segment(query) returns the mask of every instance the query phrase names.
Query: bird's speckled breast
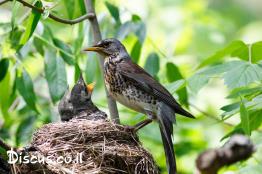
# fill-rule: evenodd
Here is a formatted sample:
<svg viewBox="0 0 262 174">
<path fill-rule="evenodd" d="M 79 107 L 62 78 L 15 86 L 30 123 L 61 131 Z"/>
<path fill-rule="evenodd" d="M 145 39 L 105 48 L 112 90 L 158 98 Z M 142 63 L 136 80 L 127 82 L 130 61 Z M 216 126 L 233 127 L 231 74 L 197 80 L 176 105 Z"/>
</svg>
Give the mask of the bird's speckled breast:
<svg viewBox="0 0 262 174">
<path fill-rule="evenodd" d="M 109 58 L 106 58 L 104 63 L 105 77 L 105 83 L 108 90 L 111 96 L 116 100 L 122 104 L 136 111 L 143 113 L 145 113 L 145 110 L 151 111 L 155 113 L 156 113 L 157 106 L 156 105 L 157 101 L 153 97 L 137 87 L 137 85 L 133 82 L 121 75 L 121 73 L 116 70 L 116 64 L 119 63 L 113 60 L 115 59 L 111 57 L 107 57 Z"/>
</svg>

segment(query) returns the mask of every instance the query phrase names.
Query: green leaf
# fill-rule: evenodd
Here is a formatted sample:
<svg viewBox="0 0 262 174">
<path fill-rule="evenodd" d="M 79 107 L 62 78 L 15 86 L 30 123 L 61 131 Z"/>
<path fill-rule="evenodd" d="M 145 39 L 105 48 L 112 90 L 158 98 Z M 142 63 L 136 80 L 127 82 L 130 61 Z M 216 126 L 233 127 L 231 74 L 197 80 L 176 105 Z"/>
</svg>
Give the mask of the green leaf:
<svg viewBox="0 0 262 174">
<path fill-rule="evenodd" d="M 262 60 L 262 41 L 258 42 L 257 42 L 253 44 L 252 43 L 251 52 L 251 57 L 252 55 L 251 60 L 252 58 L 251 62 L 254 63 L 259 62 L 257 61 Z"/>
<path fill-rule="evenodd" d="M 245 134 L 250 135 L 251 135 L 250 124 L 250 120 L 248 112 L 243 102 L 241 102 L 240 107 L 240 112 L 241 126 L 245 133 Z"/>
<path fill-rule="evenodd" d="M 139 40 L 137 40 L 134 45 L 131 52 L 131 56 L 132 60 L 136 63 L 138 63 L 140 57 L 141 51 L 142 46 Z"/>
<path fill-rule="evenodd" d="M 105 4 L 111 15 L 117 23 L 121 23 L 120 18 L 119 11 L 118 7 L 112 4 L 107 1 L 106 3 L 105 1 Z"/>
<path fill-rule="evenodd" d="M 42 14 L 37 11 L 38 10 L 33 9 L 31 14 L 28 19 L 25 32 L 24 33 L 19 43 L 21 46 L 21 47 L 27 42 L 34 32 L 37 25 L 40 19 L 41 15 Z M 38 1 L 33 5 L 38 8 L 42 8 L 42 2 L 40 1 Z"/>
<path fill-rule="evenodd" d="M 240 96 L 246 96 L 260 93 L 262 90 L 262 86 L 260 87 L 249 87 L 245 86 L 245 87 L 236 88 L 231 91 L 230 93 L 231 94 L 226 97 L 229 98 L 236 98 Z"/>
<path fill-rule="evenodd" d="M 10 107 L 10 103 L 9 102 L 12 91 L 11 78 L 10 71 L 7 71 L 6 75 L 5 76 L 0 83 L 0 111 L 2 111 L 3 117 L 5 120 L 5 122 L 8 121 L 9 114 L 8 109 Z M 3 101 L 5 102 L 2 102 Z"/>
<path fill-rule="evenodd" d="M 238 66 L 232 67 L 232 69 L 224 74 L 223 78 L 224 76 L 225 84 L 231 89 L 246 86 L 251 83 L 253 82 L 260 81 L 262 80 L 262 66 L 254 64 L 251 64 L 247 62 L 244 62 Z"/>
<path fill-rule="evenodd" d="M 138 38 L 141 44 L 144 42 L 146 35 L 146 27 L 145 23 L 141 21 L 142 22 L 135 22 L 135 34 Z"/>
<path fill-rule="evenodd" d="M 66 8 L 69 19 L 73 19 L 74 15 L 75 7 L 75 0 L 63 0 L 64 4 Z"/>
<path fill-rule="evenodd" d="M 59 52 L 61 56 L 67 64 L 72 65 L 76 64 L 75 63 L 74 58 L 73 60 L 71 56 L 68 56 L 73 54 L 73 53 L 69 45 L 66 44 L 62 41 L 58 39 L 54 38 L 53 39 L 54 45 L 56 46 L 62 50 L 64 51 L 62 52 L 63 51 L 59 51 Z M 66 52 L 67 54 L 64 53 Z"/>
<path fill-rule="evenodd" d="M 261 110 L 261 114 L 262 112 L 262 94 L 259 95 L 255 97 L 250 101 L 245 104 L 248 106 L 249 106 L 254 110 Z"/>
<path fill-rule="evenodd" d="M 185 87 L 186 83 L 187 82 L 183 79 L 182 79 L 175 81 L 167 85 L 166 86 L 166 87 L 171 94 L 173 94 L 181 89 Z"/>
<path fill-rule="evenodd" d="M 220 74 L 224 72 L 228 69 L 232 67 L 224 64 L 220 64 L 222 65 L 218 65 L 214 66 L 204 69 L 201 70 L 196 73 L 191 77 L 188 80 L 188 85 L 192 92 L 196 94 L 203 86 L 207 84 L 210 78 L 215 75 Z M 235 66 L 235 64 L 231 66 Z"/>
<path fill-rule="evenodd" d="M 169 61 L 166 65 L 166 71 L 167 69 L 166 75 L 169 82 L 173 82 L 178 80 L 183 79 L 183 77 L 181 73 L 180 72 L 179 68 L 174 64 L 170 62 Z M 180 102 L 186 105 L 188 105 L 188 96 L 186 87 L 185 87 L 181 89 L 177 91 L 177 92 L 179 99 Z"/>
<path fill-rule="evenodd" d="M 256 130 L 260 126 L 262 122 L 262 118 L 261 116 L 262 112 L 260 111 L 250 111 L 248 112 L 249 118 L 249 123 L 250 131 Z M 240 124 L 236 125 L 233 130 L 224 136 L 221 140 L 221 141 L 224 140 L 224 139 L 229 137 L 234 134 L 244 134 L 245 132 L 242 127 L 242 126 L 241 122 Z"/>
<path fill-rule="evenodd" d="M 35 33 L 35 38 L 36 38 L 40 41 L 46 46 L 49 48 L 55 49 L 59 51 L 60 53 L 64 53 L 62 54 L 67 56 L 68 57 L 72 57 L 70 58 L 74 60 L 74 55 L 71 54 L 67 52 L 53 44 L 52 45 L 53 39 L 52 40 L 53 36 L 47 36 L 51 38 L 51 39 L 50 41 L 43 37 L 36 34 Z"/>
<path fill-rule="evenodd" d="M 19 92 L 29 107 L 37 112 L 38 112 L 35 105 L 36 98 L 35 94 L 32 80 L 30 76 L 24 68 L 23 71 L 19 73 L 18 74 L 16 81 L 16 85 Z"/>
<path fill-rule="evenodd" d="M 227 138 L 235 134 L 244 134 L 245 133 L 241 127 L 240 124 L 236 126 L 235 126 L 233 130 L 228 133 L 223 137 L 222 137 L 220 141 L 222 141 Z"/>
<path fill-rule="evenodd" d="M 144 42 L 146 35 L 146 28 L 145 24 L 141 21 L 135 21 L 137 22 L 129 21 L 121 25 L 116 35 L 116 37 L 120 40 L 122 40 L 127 37 L 130 33 L 134 33 L 137 37 L 142 45 L 143 41 Z"/>
<path fill-rule="evenodd" d="M 89 54 L 87 59 L 85 71 L 86 79 L 86 81 L 88 84 L 94 82 L 96 79 L 96 75 L 100 72 L 99 69 L 99 65 L 98 60 L 94 53 L 90 53 L 92 54 Z"/>
<path fill-rule="evenodd" d="M 17 48 L 18 50 L 20 46 L 18 40 L 20 40 L 24 31 L 18 27 L 14 27 L 16 28 L 13 28 L 10 34 L 9 40 L 10 38 L 11 47 L 17 50 Z"/>
<path fill-rule="evenodd" d="M 49 89 L 49 92 L 51 96 L 52 102 L 54 103 L 60 100 L 67 88 L 67 80 L 64 60 L 58 56 L 57 57 L 56 51 L 52 49 L 47 49 L 49 50 L 45 50 L 45 76 L 47 80 Z"/>
<path fill-rule="evenodd" d="M 235 114 L 237 114 L 239 111 L 240 102 L 235 102 L 237 103 L 234 103 L 224 106 L 221 108 L 220 109 L 224 111 L 226 111 L 221 114 L 221 115 L 223 119 L 225 119 L 229 118 Z"/>
<path fill-rule="evenodd" d="M 250 119 L 250 123 L 249 121 L 250 125 L 250 129 L 251 131 L 254 130 L 258 129 L 260 126 L 262 122 L 262 115 L 261 117 L 262 113 L 262 110 L 261 109 L 259 110 L 253 110 L 248 112 Z"/>
<path fill-rule="evenodd" d="M 42 55 L 43 57 L 44 53 L 44 47 L 43 43 L 38 37 L 34 37 L 33 44 L 38 53 Z"/>
<path fill-rule="evenodd" d="M 216 63 L 220 61 L 227 55 L 229 55 L 233 53 L 234 51 L 236 55 L 236 52 L 235 51 L 240 49 L 241 48 L 242 48 L 247 45 L 244 42 L 240 41 L 233 41 L 233 42 L 229 44 L 229 45 L 222 49 L 217 52 L 213 55 L 204 60 L 198 67 L 199 68 L 203 67 L 207 65 Z"/>
<path fill-rule="evenodd" d="M 180 72 L 180 71 L 176 65 L 170 62 L 169 61 L 166 65 L 166 72 L 167 70 L 166 74 L 168 81 L 171 82 L 181 79 L 183 79 L 183 77 L 181 73 Z"/>
<path fill-rule="evenodd" d="M 0 61 L 0 83 L 2 81 L 7 73 L 9 65 L 9 59 L 7 58 L 2 58 Z"/>
<path fill-rule="evenodd" d="M 82 15 L 86 14 L 86 10 L 85 3 L 83 0 L 78 0 L 78 5 L 79 3 L 78 7 L 80 8 L 81 14 Z"/>
<path fill-rule="evenodd" d="M 133 22 L 137 22 L 141 21 L 141 20 L 140 16 L 136 15 L 137 14 L 132 14 L 132 20 Z"/>
<path fill-rule="evenodd" d="M 81 72 L 81 70 L 78 64 L 76 62 L 75 66 L 75 70 L 74 77 L 75 84 L 77 82 L 80 76 Z"/>
<path fill-rule="evenodd" d="M 73 46 L 74 50 L 74 54 L 77 55 L 82 51 L 82 47 L 85 37 L 86 33 L 85 35 L 85 30 L 84 23 L 79 23 L 78 26 L 78 33 L 77 37 L 74 41 Z"/>
<path fill-rule="evenodd" d="M 196 74 L 189 78 L 188 81 L 188 86 L 191 91 L 195 94 L 197 94 L 200 89 L 205 85 L 207 84 L 210 78 L 210 77 L 204 74 L 200 73 L 198 74 Z"/>
<path fill-rule="evenodd" d="M 231 52 L 231 57 L 237 57 L 243 60 L 248 61 L 249 52 L 248 47 L 249 46 L 244 43 L 241 43 L 235 50 Z"/>
<path fill-rule="evenodd" d="M 30 135 L 32 135 L 34 128 L 34 124 L 36 120 L 36 117 L 32 115 L 28 115 L 26 118 L 21 121 L 16 131 L 16 137 L 15 135 L 16 140 L 16 144 L 19 146 L 23 144 L 29 140 L 30 140 Z M 28 136 L 25 136 L 26 135 Z"/>
<path fill-rule="evenodd" d="M 159 71 L 160 66 L 159 63 L 160 65 L 159 61 L 159 57 L 157 53 L 153 52 L 151 53 L 150 53 L 146 60 L 145 66 L 144 67 L 146 71 L 154 77 L 156 77 Z"/>
<path fill-rule="evenodd" d="M 17 26 L 16 22 L 17 12 L 18 12 L 21 5 L 22 4 L 15 2 L 17 1 L 13 1 L 12 8 L 12 13 L 11 24 L 12 32 L 16 27 L 17 29 L 16 24 Z"/>
<path fill-rule="evenodd" d="M 129 34 L 134 31 L 133 30 L 134 26 L 133 28 L 134 23 L 130 21 L 128 21 L 121 25 L 116 35 L 116 37 L 120 40 L 121 40 L 125 39 L 128 35 Z"/>
<path fill-rule="evenodd" d="M 241 61 L 231 61 L 222 64 L 213 66 L 203 69 L 199 70 L 198 72 L 188 79 L 188 85 L 192 92 L 196 94 L 204 85 L 208 83 L 209 79 L 225 73 L 235 68 L 237 69 L 240 65 L 241 66 L 247 62 Z"/>
<path fill-rule="evenodd" d="M 232 111 L 236 109 L 240 106 L 240 102 L 235 102 L 237 103 L 231 103 L 233 104 L 226 105 L 220 108 L 222 110 L 226 112 L 228 112 Z"/>
</svg>

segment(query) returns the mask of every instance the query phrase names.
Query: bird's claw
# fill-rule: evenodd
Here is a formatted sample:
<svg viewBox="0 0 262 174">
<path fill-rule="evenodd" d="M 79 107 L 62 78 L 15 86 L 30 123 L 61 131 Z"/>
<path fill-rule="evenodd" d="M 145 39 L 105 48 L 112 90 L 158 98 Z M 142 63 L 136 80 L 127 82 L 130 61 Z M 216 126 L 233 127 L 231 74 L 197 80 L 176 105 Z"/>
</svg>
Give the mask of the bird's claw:
<svg viewBox="0 0 262 174">
<path fill-rule="evenodd" d="M 132 126 L 126 125 L 124 128 L 125 131 L 128 132 L 136 133 L 137 131 L 136 127 L 134 126 Z"/>
</svg>

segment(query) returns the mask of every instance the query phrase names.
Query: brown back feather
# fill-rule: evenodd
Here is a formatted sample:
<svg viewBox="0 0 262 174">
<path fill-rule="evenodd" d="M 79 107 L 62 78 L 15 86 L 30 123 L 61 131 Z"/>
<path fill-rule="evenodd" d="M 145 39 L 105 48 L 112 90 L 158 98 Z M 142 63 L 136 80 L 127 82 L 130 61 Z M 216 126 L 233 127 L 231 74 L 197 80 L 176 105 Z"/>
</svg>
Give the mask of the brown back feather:
<svg viewBox="0 0 262 174">
<path fill-rule="evenodd" d="M 124 59 L 124 60 L 118 63 L 117 68 L 118 72 L 119 72 L 124 76 L 129 79 L 137 83 L 138 87 L 139 87 L 146 92 L 150 94 L 153 94 L 158 100 L 162 101 L 171 107 L 176 113 L 189 117 L 194 118 L 194 116 L 188 112 L 183 109 L 177 102 L 169 92 L 167 89 L 166 89 L 141 67 L 131 61 L 131 59 Z"/>
</svg>

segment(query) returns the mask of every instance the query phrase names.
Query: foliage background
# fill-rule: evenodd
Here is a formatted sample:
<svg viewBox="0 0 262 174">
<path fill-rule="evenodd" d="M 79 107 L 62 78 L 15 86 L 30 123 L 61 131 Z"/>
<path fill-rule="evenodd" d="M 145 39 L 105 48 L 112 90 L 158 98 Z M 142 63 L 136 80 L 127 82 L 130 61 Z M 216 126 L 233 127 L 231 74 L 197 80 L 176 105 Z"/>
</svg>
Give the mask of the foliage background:
<svg viewBox="0 0 262 174">
<path fill-rule="evenodd" d="M 96 1 L 95 5 L 103 38 L 116 37 L 122 41 L 135 62 L 142 66 L 171 91 L 184 107 L 188 107 L 198 119 L 194 120 L 178 117 L 174 132 L 174 145 L 177 156 L 179 173 L 191 173 L 195 170 L 194 161 L 197 155 L 205 149 L 224 145 L 227 137 L 236 132 L 250 135 L 257 147 L 257 151 L 252 158 L 221 170 L 220 173 L 249 173 L 254 174 L 262 172 L 262 140 L 261 136 L 262 108 L 262 41 L 262 2 L 258 0 L 234 0 L 230 1 L 222 0 L 157 0 L 153 1 L 145 0 L 134 0 L 130 1 L 117 0 L 113 1 Z M 33 131 L 45 123 L 58 121 L 57 103 L 67 88 L 67 83 L 71 88 L 81 69 L 88 83 L 97 82 L 93 97 L 93 101 L 103 110 L 108 113 L 102 78 L 99 69 L 97 55 L 92 53 L 87 54 L 80 51 L 84 48 L 92 44 L 89 22 L 85 21 L 75 25 L 65 25 L 52 20 L 47 17 L 49 12 L 64 18 L 73 19 L 86 13 L 82 0 L 51 0 L 36 4 L 48 8 L 42 16 L 18 3 L 10 2 L 0 6 L 0 129 L 0 137 L 14 146 L 25 146 L 30 139 Z M 155 123 L 146 127 L 139 132 L 140 138 L 146 148 L 150 150 L 165 174 L 165 162 L 163 149 L 159 133 L 158 127 Z M 132 125 L 146 117 L 118 104 L 122 123 Z"/>
</svg>

